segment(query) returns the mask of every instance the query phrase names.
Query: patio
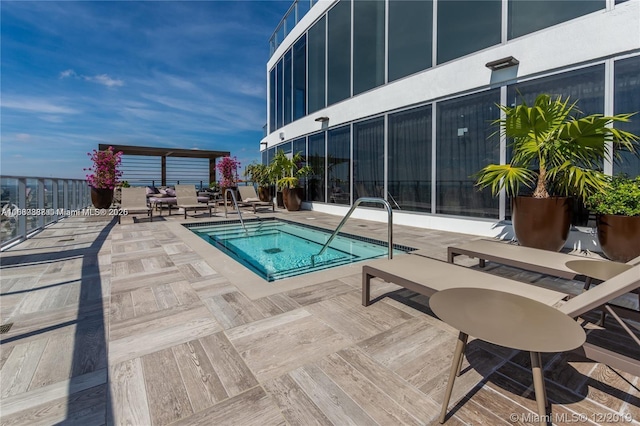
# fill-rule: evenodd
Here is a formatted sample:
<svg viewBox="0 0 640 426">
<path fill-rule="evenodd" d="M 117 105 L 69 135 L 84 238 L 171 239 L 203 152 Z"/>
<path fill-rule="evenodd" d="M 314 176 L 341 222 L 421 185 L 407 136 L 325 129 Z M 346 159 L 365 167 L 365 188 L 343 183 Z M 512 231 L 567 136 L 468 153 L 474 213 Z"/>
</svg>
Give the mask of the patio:
<svg viewBox="0 0 640 426">
<path fill-rule="evenodd" d="M 272 424 L 356 424 L 361 425 L 436 424 L 449 370 L 457 333 L 430 313 L 427 298 L 377 280 L 372 296 L 388 295 L 367 308 L 361 305 L 361 266 L 347 266 L 268 284 L 182 227 L 182 215 L 164 216 L 151 222 L 132 223 L 125 217 L 121 226 L 109 218 L 81 217 L 65 219 L 2 254 L 0 303 L 2 324 L 14 323 L 9 332 L 1 335 L 0 363 L 2 382 L 0 398 L 0 424 L 132 424 L 136 425 L 187 424 L 267 425 Z M 451 401 L 458 401 L 445 424 L 534 424 L 536 409 L 527 355 L 472 339 Z M 640 418 L 640 379 L 570 354 L 549 354 L 543 358 L 554 423 L 637 423 Z M 446 260 L 446 246 L 477 237 L 395 225 L 393 242 L 429 251 L 433 258 Z M 579 292 L 583 284 L 491 264 L 485 270 L 499 275 L 544 286 Z M 342 218 L 309 211 L 290 213 L 260 213 L 261 217 L 277 216 L 333 229 Z M 384 240 L 387 224 L 352 219 L 342 231 Z M 205 214 L 199 219 L 189 218 L 187 222 L 222 220 Z M 613 347 L 623 344 L 615 335 L 608 343 Z M 456 261 L 477 268 L 471 259 Z"/>
</svg>

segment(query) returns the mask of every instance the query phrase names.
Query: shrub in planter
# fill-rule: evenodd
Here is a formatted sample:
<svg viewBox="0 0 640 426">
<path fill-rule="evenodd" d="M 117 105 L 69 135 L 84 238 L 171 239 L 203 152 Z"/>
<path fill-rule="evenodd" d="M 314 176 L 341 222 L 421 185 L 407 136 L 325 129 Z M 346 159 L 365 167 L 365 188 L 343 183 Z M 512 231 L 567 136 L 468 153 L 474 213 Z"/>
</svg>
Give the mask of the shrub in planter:
<svg viewBox="0 0 640 426">
<path fill-rule="evenodd" d="M 610 180 L 606 189 L 590 196 L 587 200 L 587 205 L 597 216 L 597 234 L 602 249 L 605 255 L 612 260 L 626 262 L 640 255 L 640 176 L 630 179 L 624 176 L 618 176 Z"/>
</svg>

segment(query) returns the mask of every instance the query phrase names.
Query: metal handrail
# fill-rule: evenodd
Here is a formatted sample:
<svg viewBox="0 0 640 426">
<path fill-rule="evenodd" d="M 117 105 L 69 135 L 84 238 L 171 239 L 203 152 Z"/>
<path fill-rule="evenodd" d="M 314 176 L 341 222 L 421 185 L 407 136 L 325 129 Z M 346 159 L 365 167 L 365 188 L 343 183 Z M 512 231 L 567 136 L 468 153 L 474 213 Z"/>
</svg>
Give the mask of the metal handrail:
<svg viewBox="0 0 640 426">
<path fill-rule="evenodd" d="M 366 197 L 361 198 L 358 198 L 327 241 L 322 248 L 319 253 L 311 256 L 312 265 L 315 265 L 315 257 L 322 255 L 327 248 L 339 232 L 351 215 L 360 204 L 366 202 L 382 204 L 386 207 L 388 215 L 388 259 L 393 259 L 393 238 L 392 234 L 393 222 L 392 218 L 393 212 L 390 204 L 382 198 Z"/>
<path fill-rule="evenodd" d="M 240 219 L 241 225 L 245 232 L 247 232 L 240 210 L 240 209 L 237 202 L 235 194 L 235 191 L 229 188 L 227 188 L 224 193 L 223 195 L 223 199 L 225 214 L 225 218 L 227 218 L 227 194 L 230 193 L 235 207 L 237 212 Z"/>
</svg>

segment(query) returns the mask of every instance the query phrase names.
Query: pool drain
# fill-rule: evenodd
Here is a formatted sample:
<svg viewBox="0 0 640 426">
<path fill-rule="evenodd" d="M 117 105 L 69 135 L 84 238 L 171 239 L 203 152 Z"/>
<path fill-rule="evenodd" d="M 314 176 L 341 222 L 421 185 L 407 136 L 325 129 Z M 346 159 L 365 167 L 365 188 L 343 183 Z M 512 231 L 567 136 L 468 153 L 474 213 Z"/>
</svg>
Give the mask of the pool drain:
<svg viewBox="0 0 640 426">
<path fill-rule="evenodd" d="M 279 248 L 272 248 L 268 249 L 265 249 L 264 252 L 268 254 L 274 254 L 282 252 L 283 251 Z"/>
</svg>

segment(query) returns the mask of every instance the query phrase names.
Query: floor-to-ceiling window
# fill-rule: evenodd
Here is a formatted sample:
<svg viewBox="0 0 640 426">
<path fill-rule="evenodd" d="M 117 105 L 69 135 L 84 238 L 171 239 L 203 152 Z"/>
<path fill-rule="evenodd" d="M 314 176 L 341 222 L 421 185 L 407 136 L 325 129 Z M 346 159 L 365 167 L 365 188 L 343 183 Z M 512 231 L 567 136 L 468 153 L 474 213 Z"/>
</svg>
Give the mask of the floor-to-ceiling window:
<svg viewBox="0 0 640 426">
<path fill-rule="evenodd" d="M 432 152 L 431 136 L 432 128 L 432 121 L 431 106 L 422 107 L 389 115 L 388 126 L 388 200 L 393 207 L 403 210 L 426 212 L 431 212 Z"/>
<path fill-rule="evenodd" d="M 555 25 L 598 10 L 604 10 L 605 6 L 605 0 L 509 0 L 508 5 L 508 38 L 512 39 L 545 28 Z"/>
<path fill-rule="evenodd" d="M 269 74 L 269 131 L 272 132 L 276 130 L 276 67 L 274 67 Z"/>
<path fill-rule="evenodd" d="M 328 202 L 333 203 L 350 205 L 350 201 L 349 190 L 351 177 L 350 168 L 351 163 L 350 146 L 350 125 L 327 131 L 327 184 L 329 198 Z"/>
<path fill-rule="evenodd" d="M 326 43 L 325 34 L 326 36 L 326 16 L 324 16 L 310 28 L 308 32 L 308 113 L 312 113 L 326 106 L 325 97 L 325 65 Z"/>
<path fill-rule="evenodd" d="M 308 177 L 308 186 L 307 201 L 325 202 L 325 180 L 326 160 L 325 131 L 308 137 L 308 163 L 311 167 L 313 171 Z"/>
<path fill-rule="evenodd" d="M 299 164 L 299 168 L 307 164 L 307 155 L 306 138 L 302 137 L 297 139 L 292 142 L 292 155 L 300 155 L 301 161 Z M 306 199 L 307 183 L 308 178 L 305 176 L 300 177 L 299 186 L 303 187 L 305 192 L 303 199 Z"/>
<path fill-rule="evenodd" d="M 389 23 L 388 38 L 388 80 L 392 81 L 428 68 L 432 65 L 432 49 L 433 5 L 432 1 L 399 0 L 389 2 L 388 19 Z"/>
<path fill-rule="evenodd" d="M 500 92 L 498 88 L 480 93 L 438 103 L 437 108 L 436 173 L 436 212 L 443 214 L 495 218 L 499 215 L 498 198 L 493 197 L 489 190 L 479 191 L 475 186 L 474 174 L 489 163 L 499 163 L 499 138 L 491 124 L 495 120 L 499 118 L 499 110 L 496 105 L 500 100 Z"/>
<path fill-rule="evenodd" d="M 307 68 L 306 35 L 303 35 L 295 44 L 293 48 L 293 119 L 296 120 L 305 116 L 306 114 L 306 72 Z"/>
<path fill-rule="evenodd" d="M 354 12 L 353 35 L 353 94 L 355 95 L 383 84 L 385 76 L 385 2 L 377 0 L 357 0 L 353 2 Z"/>
<path fill-rule="evenodd" d="M 284 54 L 283 85 L 283 107 L 284 125 L 289 124 L 292 120 L 292 50 L 290 49 Z"/>
<path fill-rule="evenodd" d="M 283 59 L 279 60 L 276 66 L 276 108 L 275 107 L 276 115 L 276 128 L 282 127 L 283 123 L 284 114 L 283 107 L 283 96 L 284 92 L 283 87 Z"/>
<path fill-rule="evenodd" d="M 640 136 L 640 56 L 630 58 L 616 61 L 614 65 L 614 114 L 639 112 L 634 115 L 629 123 L 616 123 L 615 126 L 619 128 L 633 133 Z M 618 163 L 614 163 L 613 174 L 626 173 L 630 177 L 634 177 L 640 175 L 640 156 L 635 156 L 628 152 L 620 152 L 622 158 Z"/>
<path fill-rule="evenodd" d="M 353 161 L 354 177 L 354 200 L 363 197 L 375 197 L 384 198 L 384 118 L 382 117 L 354 124 L 354 157 Z"/>
<path fill-rule="evenodd" d="M 327 64 L 327 106 L 345 99 L 351 95 L 351 0 L 341 0 L 327 13 L 328 21 L 327 39 L 328 41 Z"/>
<path fill-rule="evenodd" d="M 437 60 L 439 64 L 500 43 L 501 39 L 501 14 L 502 6 L 500 0 L 462 0 L 458 1 L 438 1 L 437 15 L 438 19 L 437 26 Z"/>
</svg>

